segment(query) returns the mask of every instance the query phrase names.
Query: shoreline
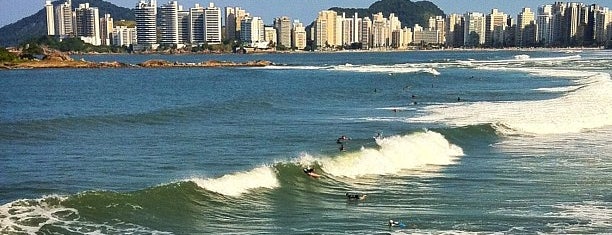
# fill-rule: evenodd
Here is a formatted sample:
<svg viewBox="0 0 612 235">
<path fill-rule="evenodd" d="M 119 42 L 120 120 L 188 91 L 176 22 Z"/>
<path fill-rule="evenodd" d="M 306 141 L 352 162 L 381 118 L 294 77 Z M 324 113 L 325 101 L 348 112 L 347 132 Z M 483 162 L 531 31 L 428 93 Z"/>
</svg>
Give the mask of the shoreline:
<svg viewBox="0 0 612 235">
<path fill-rule="evenodd" d="M 187 63 L 179 62 L 172 62 L 164 60 L 150 60 L 137 64 L 129 64 L 116 61 L 106 62 L 93 62 L 81 60 L 60 61 L 56 60 L 34 60 L 36 61 L 8 62 L 0 63 L 0 70 L 38 69 L 50 69 L 73 68 L 77 69 L 94 68 L 211 68 L 234 67 L 263 67 L 273 65 L 272 61 L 259 60 L 240 62 L 222 61 L 212 60 L 200 62 Z"/>
</svg>

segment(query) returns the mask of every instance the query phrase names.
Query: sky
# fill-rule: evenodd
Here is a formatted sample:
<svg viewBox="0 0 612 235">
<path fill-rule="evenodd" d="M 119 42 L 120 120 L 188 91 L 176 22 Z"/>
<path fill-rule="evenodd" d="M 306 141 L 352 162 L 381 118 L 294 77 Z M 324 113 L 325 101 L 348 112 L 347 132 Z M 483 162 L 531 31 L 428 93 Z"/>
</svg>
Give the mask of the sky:
<svg viewBox="0 0 612 235">
<path fill-rule="evenodd" d="M 281 16 L 288 16 L 292 19 L 298 19 L 303 23 L 308 24 L 313 21 L 319 11 L 333 7 L 360 8 L 366 8 L 377 0 L 213 0 L 216 6 L 223 8 L 227 6 L 238 6 L 248 11 L 252 16 L 261 16 L 266 24 L 271 26 L 273 18 Z M 494 8 L 516 17 L 523 7 L 528 7 L 535 11 L 539 5 L 552 4 L 557 0 L 428 0 L 434 3 L 443 10 L 446 14 L 453 13 L 477 12 L 488 13 Z M 36 13 L 43 8 L 46 0 L 0 0 L 0 27 L 4 26 Z M 186 8 L 193 7 L 196 3 L 207 6 L 211 0 L 178 0 L 179 5 L 183 5 Z M 134 8 L 138 0 L 105 0 L 120 6 L 130 8 Z M 597 4 L 612 8 L 612 0 L 573 0 L 573 2 L 583 2 L 587 4 Z M 157 0 L 158 5 L 166 3 L 170 0 Z"/>
</svg>

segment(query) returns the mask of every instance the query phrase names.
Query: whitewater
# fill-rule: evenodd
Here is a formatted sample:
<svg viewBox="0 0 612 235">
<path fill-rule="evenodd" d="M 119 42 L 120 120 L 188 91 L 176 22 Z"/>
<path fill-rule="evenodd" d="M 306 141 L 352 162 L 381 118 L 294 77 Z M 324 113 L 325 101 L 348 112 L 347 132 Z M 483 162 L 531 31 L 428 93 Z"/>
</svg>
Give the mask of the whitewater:
<svg viewBox="0 0 612 235">
<path fill-rule="evenodd" d="M 252 59 L 272 60 L 276 65 L 258 68 L 179 69 L 29 70 L 0 72 L 0 234 L 236 234 L 416 234 L 567 233 L 612 234 L 611 160 L 612 112 L 612 59 L 610 51 L 586 50 L 570 54 L 563 51 L 506 51 L 443 51 L 375 53 L 319 53 L 242 55 L 153 55 L 126 58 L 135 63 L 152 57 L 171 61 Z M 366 200 L 347 200 L 346 193 L 367 194 Z M 403 229 L 386 225 L 390 219 L 407 224 Z M 107 60 L 114 55 L 85 56 L 87 60 Z M 311 166 L 320 177 L 311 178 L 302 171 Z M 337 137 L 347 135 L 351 139 L 337 144 Z"/>
</svg>

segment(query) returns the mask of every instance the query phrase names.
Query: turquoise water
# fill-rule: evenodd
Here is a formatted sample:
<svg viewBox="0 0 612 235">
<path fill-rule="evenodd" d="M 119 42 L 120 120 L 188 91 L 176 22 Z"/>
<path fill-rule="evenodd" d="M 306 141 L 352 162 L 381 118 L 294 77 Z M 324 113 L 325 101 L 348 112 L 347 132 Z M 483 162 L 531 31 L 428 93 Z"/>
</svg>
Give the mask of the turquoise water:
<svg viewBox="0 0 612 235">
<path fill-rule="evenodd" d="M 270 60 L 277 65 L 263 68 L 72 69 L 0 71 L 0 233 L 151 234 L 262 233 L 285 234 L 464 233 L 612 233 L 612 148 L 609 140 L 612 135 L 612 52 L 603 51 L 577 51 L 572 53 L 549 51 L 443 51 L 435 52 L 266 54 L 262 55 L 113 55 L 85 56 L 87 60 L 137 63 L 150 59 L 195 62 L 212 59 L 237 61 Z M 351 191 L 369 195 L 363 201 L 348 201 L 344 195 Z M 321 178 L 309 178 L 301 170 L 312 165 Z M 340 152 L 336 139 L 343 134 L 351 138 Z M 387 227 L 389 219 L 405 222 L 406 228 Z M 380 132 L 384 138 L 372 138 Z"/>
</svg>

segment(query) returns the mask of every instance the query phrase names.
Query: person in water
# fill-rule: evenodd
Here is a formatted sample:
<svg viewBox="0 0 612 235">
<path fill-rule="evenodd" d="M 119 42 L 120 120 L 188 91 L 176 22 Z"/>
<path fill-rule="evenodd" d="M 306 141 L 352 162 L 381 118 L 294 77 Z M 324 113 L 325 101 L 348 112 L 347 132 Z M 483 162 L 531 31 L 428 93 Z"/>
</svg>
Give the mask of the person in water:
<svg viewBox="0 0 612 235">
<path fill-rule="evenodd" d="M 340 144 L 345 141 L 350 140 L 350 138 L 344 135 L 343 135 L 337 139 L 337 144 Z"/>
<path fill-rule="evenodd" d="M 363 200 L 365 199 L 367 195 L 363 194 L 355 193 L 348 193 L 347 191 L 346 196 L 348 200 Z"/>
<path fill-rule="evenodd" d="M 303 169 L 304 173 L 309 174 L 309 175 L 313 173 L 314 173 L 314 168 L 313 168 L 309 166 L 309 167 Z"/>
</svg>

